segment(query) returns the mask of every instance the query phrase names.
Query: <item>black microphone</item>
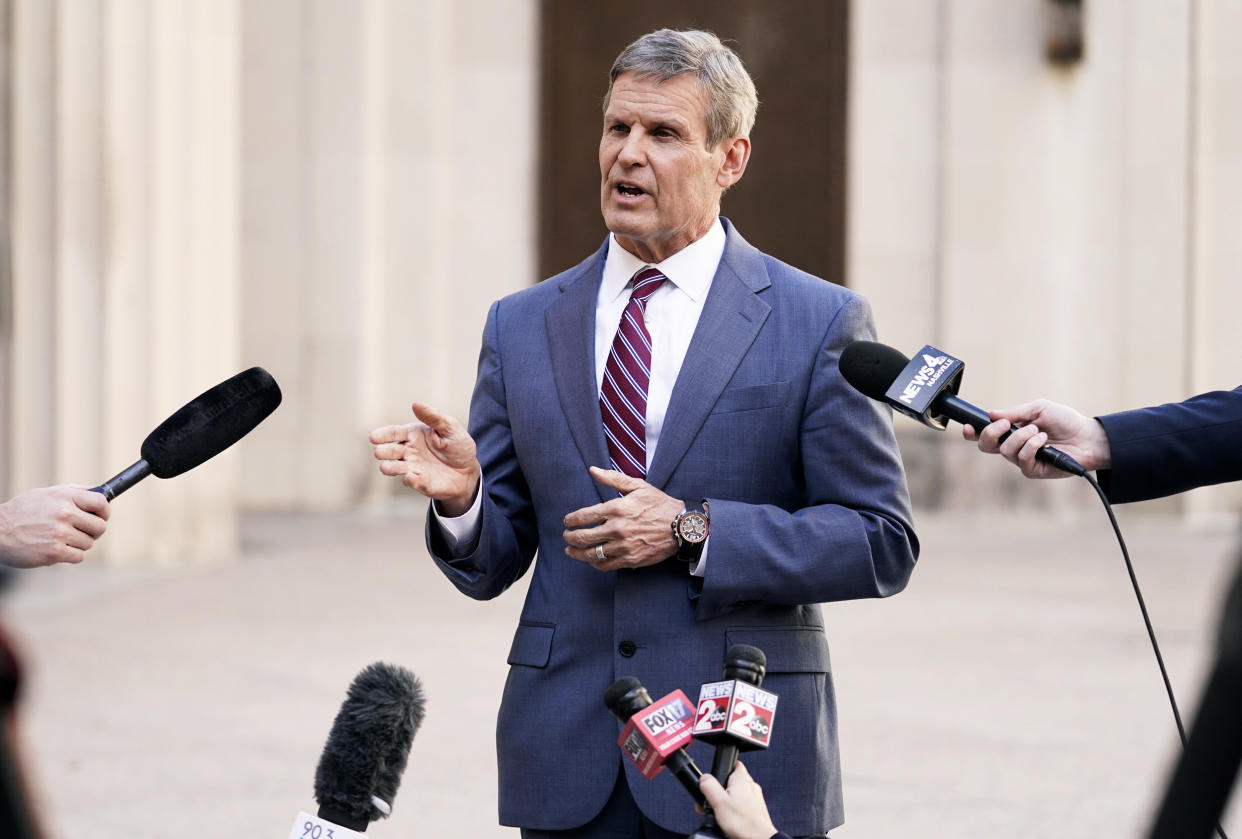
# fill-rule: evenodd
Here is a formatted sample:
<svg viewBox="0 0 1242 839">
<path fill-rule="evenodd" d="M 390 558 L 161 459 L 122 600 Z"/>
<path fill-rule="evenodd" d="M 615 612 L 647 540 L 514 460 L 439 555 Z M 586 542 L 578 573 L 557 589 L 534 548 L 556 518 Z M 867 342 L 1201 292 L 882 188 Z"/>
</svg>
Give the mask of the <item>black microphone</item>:
<svg viewBox="0 0 1242 839">
<path fill-rule="evenodd" d="M 604 701 L 610 711 L 622 722 L 631 723 L 631 718 L 653 705 L 651 697 L 639 680 L 633 677 L 625 677 L 613 683 L 604 694 Z M 700 807 L 706 811 L 710 809 L 698 785 L 702 773 L 684 749 L 679 747 L 662 757 L 654 755 L 657 763 L 668 768 Z M 638 761 L 637 750 L 647 747 L 658 750 L 661 744 L 666 744 L 674 740 L 668 726 L 651 724 L 645 727 L 641 725 L 636 726 L 632 737 L 627 737 L 624 731 L 620 743 L 634 761 Z M 679 695 L 679 691 L 661 700 L 661 704 L 666 704 Z M 692 708 L 687 707 L 688 716 L 693 720 Z M 655 774 L 644 771 L 644 775 L 651 777 Z M 687 722 L 685 733 L 687 740 L 689 734 Z M 690 702 L 683 698 L 688 707 Z"/>
<path fill-rule="evenodd" d="M 697 733 L 697 723 L 695 737 L 716 743 L 712 769 L 712 773 L 724 787 L 733 771 L 740 751 L 758 748 L 750 735 L 739 735 L 736 725 L 730 725 L 732 714 L 727 712 L 716 736 Z M 731 693 L 734 698 L 738 693 L 736 682 L 759 688 L 766 672 L 766 657 L 763 651 L 756 647 L 748 645 L 733 645 L 728 651 L 722 673 L 722 679 L 733 683 Z M 767 731 L 765 731 L 762 747 L 766 747 Z M 701 691 L 700 707 L 705 703 Z"/>
<path fill-rule="evenodd" d="M 261 367 L 253 367 L 230 378 L 201 394 L 169 417 L 147 436 L 140 449 L 141 459 L 94 490 L 103 494 L 110 501 L 151 473 L 160 478 L 175 477 L 197 466 L 228 448 L 247 434 L 276 409 L 282 398 L 280 388 L 270 374 Z"/>
<path fill-rule="evenodd" d="M 844 348 L 838 363 L 840 372 L 853 387 L 872 399 L 886 403 L 896 410 L 936 430 L 944 430 L 948 419 L 971 426 L 978 432 L 992 422 L 988 413 L 957 396 L 965 363 L 931 346 L 925 346 L 914 361 L 892 347 L 877 342 L 855 341 Z M 1044 445 L 1037 453 L 1036 458 L 1076 476 L 1085 476 L 1086 470 L 1071 456 L 1051 446 Z M 1012 429 L 1000 437 L 1002 442 L 1012 433 Z"/>
<path fill-rule="evenodd" d="M 1210 836 L 1219 829 L 1219 823 L 1242 763 L 1242 718 L 1238 715 L 1242 704 L 1242 554 L 1221 618 L 1217 655 L 1183 752 L 1169 783 L 1149 835 L 1150 839 L 1194 839 Z"/>
<path fill-rule="evenodd" d="M 347 696 L 334 721 L 315 773 L 314 794 L 319 807 L 318 818 L 335 826 L 362 833 L 371 821 L 389 815 L 408 757 L 413 738 L 424 717 L 425 703 L 421 682 L 408 671 L 398 666 L 377 662 L 363 669 L 350 685 Z M 301 836 L 314 828 L 313 818 L 301 812 L 295 824 L 295 834 Z"/>
</svg>

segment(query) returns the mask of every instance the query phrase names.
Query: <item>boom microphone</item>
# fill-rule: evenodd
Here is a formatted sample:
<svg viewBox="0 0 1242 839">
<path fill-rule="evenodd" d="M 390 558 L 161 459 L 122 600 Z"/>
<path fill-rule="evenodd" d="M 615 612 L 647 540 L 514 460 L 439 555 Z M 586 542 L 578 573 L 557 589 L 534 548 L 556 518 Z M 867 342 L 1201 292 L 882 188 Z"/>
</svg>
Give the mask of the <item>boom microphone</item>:
<svg viewBox="0 0 1242 839">
<path fill-rule="evenodd" d="M 957 396 L 965 363 L 931 346 L 925 346 L 914 362 L 892 347 L 877 342 L 855 341 L 844 348 L 838 363 L 841 374 L 855 389 L 934 429 L 943 430 L 950 419 L 980 431 L 991 422 L 988 412 Z M 1038 459 L 1076 476 L 1085 476 L 1086 470 L 1069 455 L 1046 444 L 1035 454 Z M 999 440 L 1004 441 L 1012 431 L 1012 427 Z"/>
<path fill-rule="evenodd" d="M 343 832 L 340 828 L 362 834 L 371 821 L 389 815 L 408 757 L 413 738 L 424 717 L 425 702 L 420 681 L 404 668 L 379 662 L 364 668 L 353 681 L 333 724 L 315 774 L 314 793 L 319 806 L 317 819 L 302 811 L 295 822 L 290 838 L 327 835 L 327 829 L 336 829 L 339 837 Z M 313 831 L 316 825 L 324 829 L 320 832 Z"/>
<path fill-rule="evenodd" d="M 675 691 L 653 704 L 648 692 L 635 677 L 625 677 L 612 684 L 605 693 L 604 700 L 610 711 L 626 725 L 618 741 L 619 745 L 647 778 L 654 777 L 663 766 L 667 767 L 702 809 L 710 809 L 699 787 L 702 772 L 682 747 L 691 740 L 690 729 L 694 714 L 688 699 L 681 691 Z"/>
<path fill-rule="evenodd" d="M 151 473 L 160 478 L 175 477 L 197 466 L 228 448 L 247 434 L 276 409 L 282 398 L 280 388 L 270 374 L 261 367 L 253 367 L 230 378 L 201 394 L 169 417 L 148 435 L 141 447 L 141 459 L 94 490 L 103 494 L 110 501 Z"/>
</svg>

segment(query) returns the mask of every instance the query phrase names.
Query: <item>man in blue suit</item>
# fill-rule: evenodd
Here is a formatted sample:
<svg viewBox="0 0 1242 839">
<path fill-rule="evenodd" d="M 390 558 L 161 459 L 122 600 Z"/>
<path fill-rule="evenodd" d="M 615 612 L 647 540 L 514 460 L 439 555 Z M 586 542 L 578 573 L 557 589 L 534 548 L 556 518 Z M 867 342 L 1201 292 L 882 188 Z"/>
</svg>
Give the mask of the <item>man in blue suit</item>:
<svg viewBox="0 0 1242 839">
<path fill-rule="evenodd" d="M 1001 454 L 1030 478 L 1066 478 L 1069 474 L 1035 459 L 1035 452 L 1049 444 L 1071 455 L 1089 470 L 1098 470 L 1099 482 L 1113 504 L 1158 498 L 1202 486 L 1242 480 L 1242 387 L 1200 394 L 1184 401 L 1089 418 L 1069 406 L 1042 399 L 990 413 L 994 421 L 978 435 L 967 425 L 963 431 L 967 439 L 978 439 L 981 451 Z M 1021 425 L 1002 444 L 999 437 L 1014 425 Z"/>
<path fill-rule="evenodd" d="M 668 772 L 648 782 L 621 758 L 618 723 L 603 706 L 602 693 L 620 676 L 636 676 L 656 698 L 678 688 L 696 697 L 699 683 L 718 680 L 728 647 L 748 643 L 767 653 L 766 687 L 779 694 L 779 728 L 768 751 L 748 756 L 750 771 L 767 784 L 774 817 L 795 836 L 820 836 L 843 820 L 834 692 L 820 602 L 889 595 L 904 588 L 917 556 L 905 479 L 888 412 L 843 382 L 836 365 L 843 346 L 875 336 L 866 300 L 760 253 L 719 213 L 721 195 L 745 173 L 758 97 L 741 60 L 711 33 L 659 30 L 626 47 L 612 68 L 599 151 L 602 213 L 610 234 L 599 250 L 574 268 L 492 304 L 485 328 L 468 429 L 426 404 L 414 403 L 415 424 L 378 428 L 371 436 L 381 471 L 433 500 L 425 534 L 429 549 L 448 580 L 473 599 L 495 598 L 535 565 L 508 661 L 511 666 L 497 722 L 500 821 L 529 837 L 671 837 L 689 833 L 701 818 Z M 707 764 L 712 753 L 697 744 L 691 753 Z"/>
</svg>

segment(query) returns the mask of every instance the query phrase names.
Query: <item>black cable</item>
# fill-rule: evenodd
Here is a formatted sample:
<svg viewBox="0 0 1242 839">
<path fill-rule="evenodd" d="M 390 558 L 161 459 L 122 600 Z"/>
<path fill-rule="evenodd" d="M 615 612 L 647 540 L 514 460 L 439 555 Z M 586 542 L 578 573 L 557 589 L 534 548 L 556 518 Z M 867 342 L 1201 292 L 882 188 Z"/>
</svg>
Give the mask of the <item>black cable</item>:
<svg viewBox="0 0 1242 839">
<path fill-rule="evenodd" d="M 1083 476 L 1094 489 L 1102 501 L 1119 544 L 1125 564 L 1159 668 L 1183 749 L 1187 746 L 1187 736 L 1171 683 L 1137 579 L 1125 541 L 1107 496 L 1096 480 L 1088 473 L 1084 471 Z M 1229 839 L 1218 822 L 1215 830 L 1221 839 Z"/>
</svg>

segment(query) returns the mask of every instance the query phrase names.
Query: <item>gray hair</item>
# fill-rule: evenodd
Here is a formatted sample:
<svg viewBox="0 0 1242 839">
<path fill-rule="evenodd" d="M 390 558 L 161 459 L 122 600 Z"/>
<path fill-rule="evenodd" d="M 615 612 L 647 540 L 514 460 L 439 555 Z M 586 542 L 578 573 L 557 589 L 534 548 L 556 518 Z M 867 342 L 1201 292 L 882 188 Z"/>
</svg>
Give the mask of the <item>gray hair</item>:
<svg viewBox="0 0 1242 839">
<path fill-rule="evenodd" d="M 653 77 L 662 82 L 683 74 L 692 74 L 703 84 L 709 95 L 707 118 L 707 146 L 712 149 L 725 139 L 736 136 L 748 136 L 754 124 L 758 103 L 755 85 L 737 53 L 723 44 L 715 34 L 707 31 L 662 29 L 644 35 L 625 48 L 616 59 L 611 69 L 608 92 L 603 101 L 606 110 L 616 78 L 627 72 L 644 77 Z"/>
</svg>

